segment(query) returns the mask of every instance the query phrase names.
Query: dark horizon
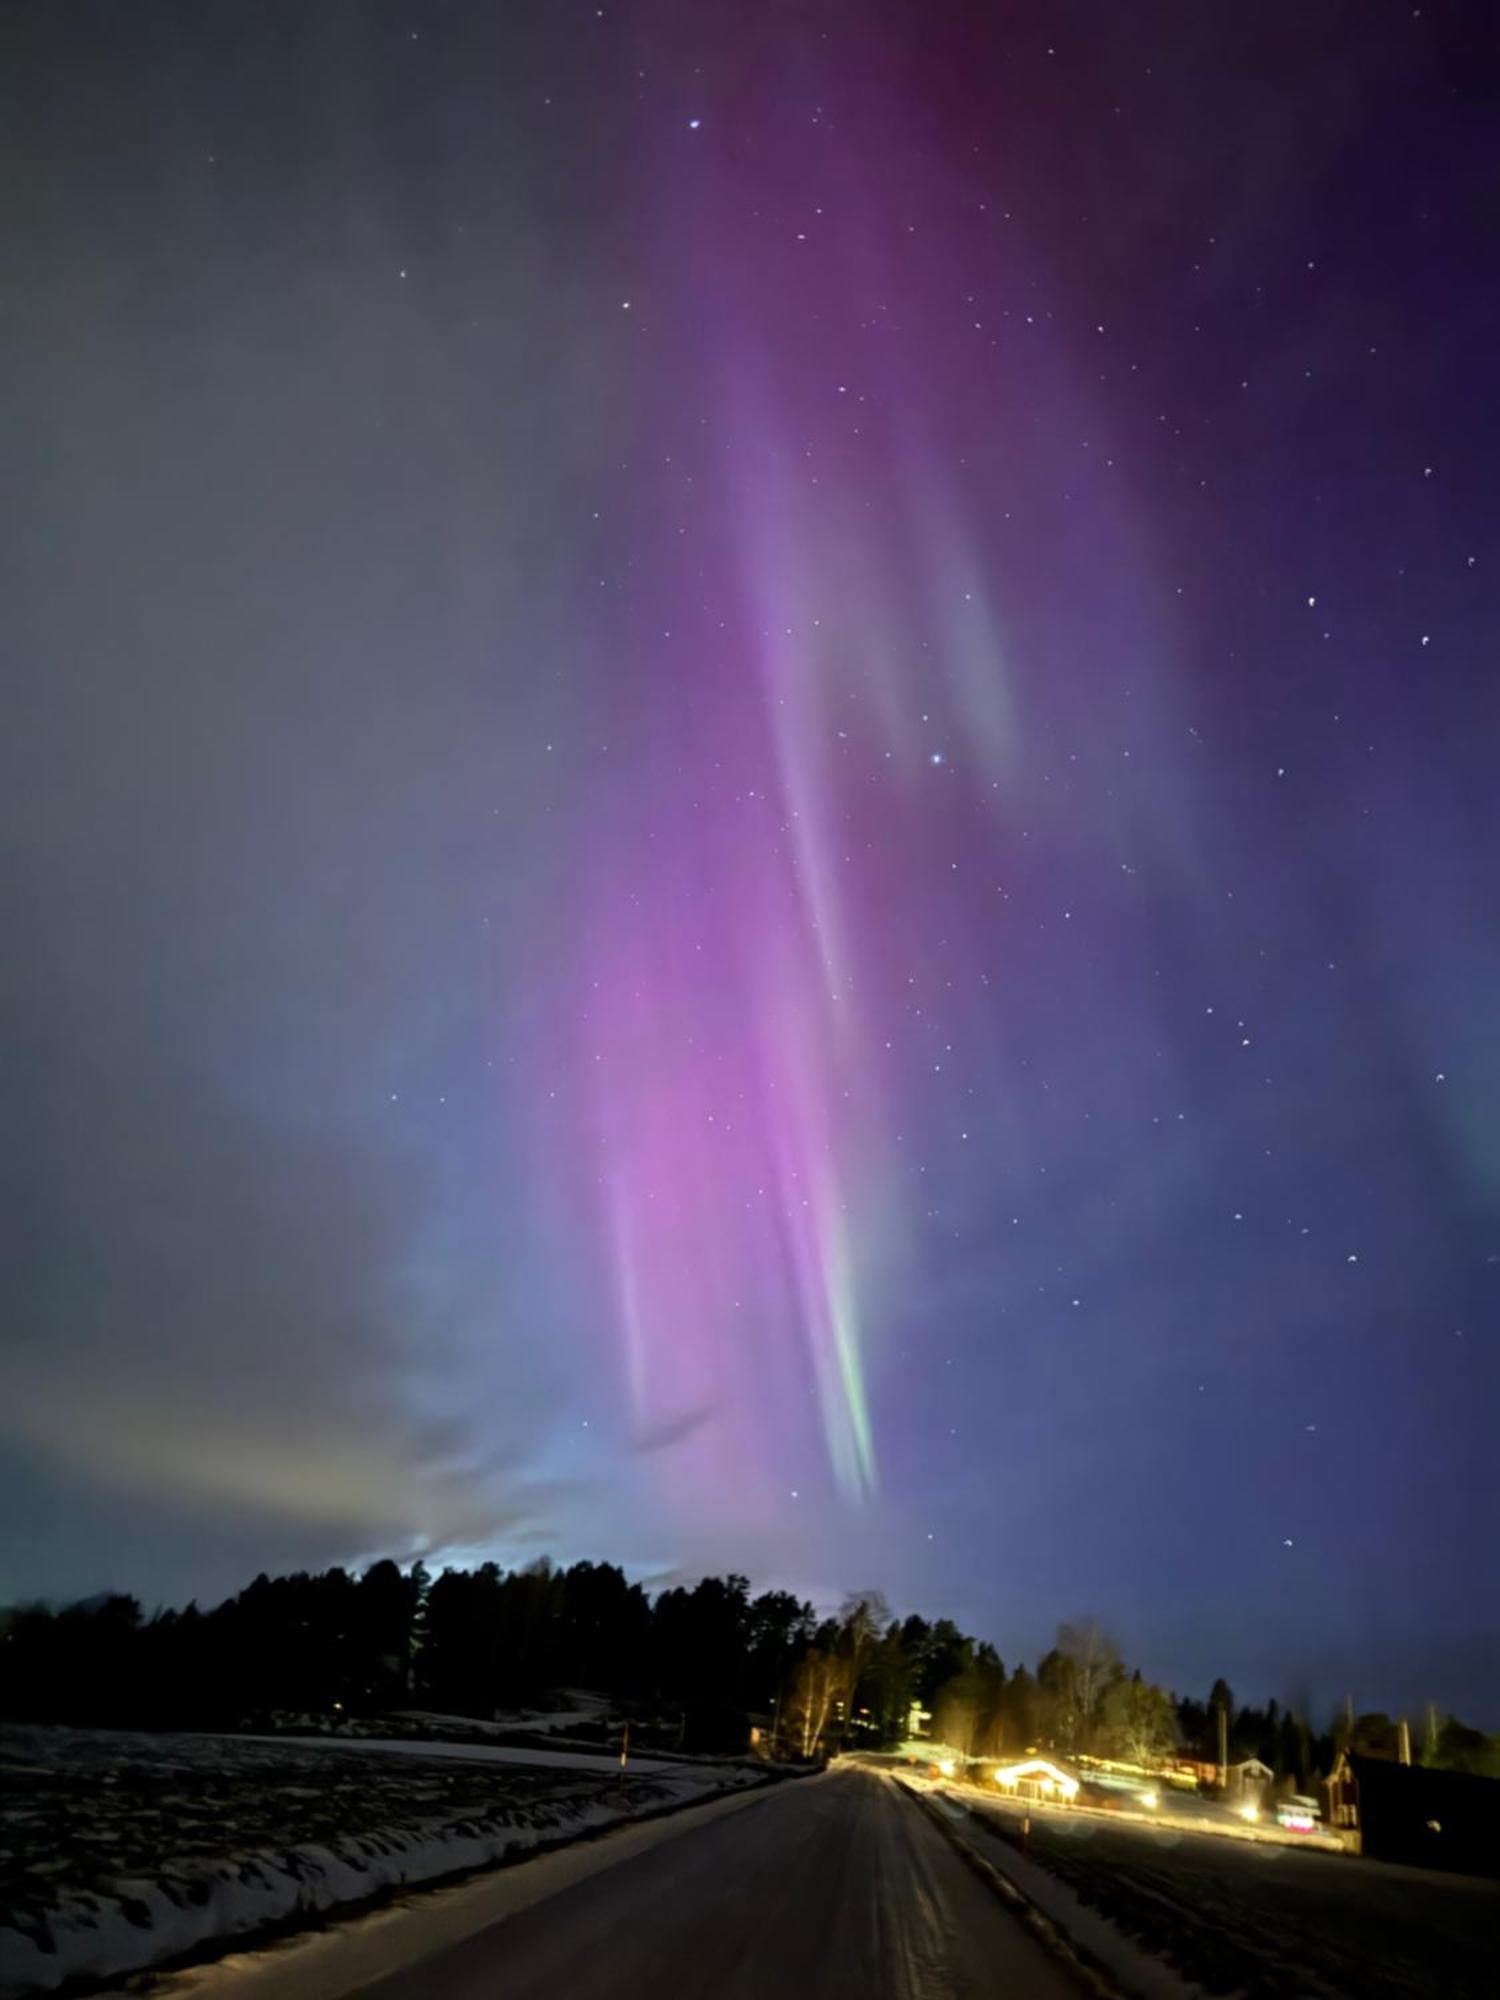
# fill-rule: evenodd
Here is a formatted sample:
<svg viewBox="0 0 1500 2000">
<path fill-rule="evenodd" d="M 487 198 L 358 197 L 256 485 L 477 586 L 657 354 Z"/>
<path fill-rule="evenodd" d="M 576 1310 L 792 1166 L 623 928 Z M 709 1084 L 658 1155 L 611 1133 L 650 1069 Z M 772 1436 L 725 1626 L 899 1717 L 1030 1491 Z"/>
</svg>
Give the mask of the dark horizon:
<svg viewBox="0 0 1500 2000">
<path fill-rule="evenodd" d="M 1350 1700 L 1358 1714 L 1404 1715 L 1414 1724 L 1429 1706 L 1487 1732 L 1496 1732 L 1500 1717 L 1485 1642 L 1479 1639 L 1467 1664 L 1461 1647 L 1448 1664 L 1458 1670 L 1425 1688 L 1419 1668 L 1390 1684 L 1402 1690 L 1399 1698 L 1385 1699 L 1390 1687 L 1374 1685 L 1369 1675 L 1348 1676 L 1340 1691 L 1335 1675 L 1308 1662 L 1290 1666 L 1275 1685 L 1246 1679 L 1234 1660 L 1214 1660 L 1211 1669 L 1180 1676 L 1161 1668 L 1162 1653 L 1148 1634 L 1136 1645 L 1119 1646 L 1128 1668 L 1140 1667 L 1148 1681 L 1163 1687 L 1174 1699 L 1202 1699 L 1220 1677 L 1234 1689 L 1238 1704 L 1263 1709 L 1269 1700 L 1302 1716 L 1320 1733 L 1329 1730 Z M 932 1622 L 947 1618 L 977 1642 L 992 1645 L 1009 1671 L 1020 1665 L 1032 1670 L 1057 1641 L 1056 1627 L 1032 1647 L 1010 1647 L 999 1634 L 972 1626 L 951 1606 L 910 1605 L 892 1600 L 877 1582 L 821 1593 L 804 1591 L 784 1578 L 749 1575 L 750 1593 L 785 1590 L 807 1603 L 819 1617 L 831 1617 L 852 1597 L 871 1594 L 886 1601 L 897 1622 L 913 1615 Z M 108 1585 L 66 1600 L 41 1595 L 25 1601 L 61 1610 L 121 1595 L 136 1599 L 146 1620 L 193 1605 L 203 1612 L 221 1609 L 258 1578 L 320 1571 L 285 1571 L 264 1565 L 223 1591 L 168 1600 L 143 1598 L 126 1584 Z M 599 1552 L 557 1559 L 543 1551 L 507 1563 L 498 1551 L 482 1558 L 499 1562 L 502 1572 L 519 1571 L 544 1561 L 561 1571 L 576 1562 L 606 1563 L 620 1569 L 629 1584 L 641 1587 L 651 1597 L 709 1579 L 682 1571 L 642 1572 Z M 372 1565 L 392 1561 L 407 1575 L 420 1562 L 435 1579 L 445 1568 L 477 1569 L 481 1558 L 435 1552 L 408 1556 L 385 1552 L 321 1566 L 342 1569 L 355 1579 Z M 1469 1690 L 1466 1699 L 1450 1698 L 1450 1683 Z M 1092 1617 L 1087 1607 L 1075 1607 L 1072 1623 Z M 1106 1635 L 1118 1644 L 1119 1635 L 1109 1630 Z"/>
<path fill-rule="evenodd" d="M 1436 1699 L 1470 1721 L 1500 1724 L 1500 1055 L 1498 1051 L 1500 291 L 1494 256 L 1500 56 L 1483 6 L 1255 5 L 834 0 L 194 5 L 14 5 L 0 90 L 12 416 L 1 571 L 21 694 L 10 740 L 5 1345 L 0 1361 L 0 1602 L 122 1588 L 163 1603 L 372 1553 L 577 1551 L 647 1577 L 747 1573 L 826 1604 L 865 1584 L 1034 1660 L 1062 1619 L 1094 1615 L 1154 1680 L 1389 1707 Z"/>
</svg>

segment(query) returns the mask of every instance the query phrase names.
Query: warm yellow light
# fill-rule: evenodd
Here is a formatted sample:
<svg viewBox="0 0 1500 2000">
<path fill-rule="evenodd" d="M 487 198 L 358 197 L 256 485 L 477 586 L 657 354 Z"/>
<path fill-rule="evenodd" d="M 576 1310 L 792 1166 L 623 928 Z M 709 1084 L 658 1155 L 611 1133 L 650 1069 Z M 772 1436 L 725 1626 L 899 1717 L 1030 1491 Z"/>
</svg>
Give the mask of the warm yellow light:
<svg viewBox="0 0 1500 2000">
<path fill-rule="evenodd" d="M 1246 1804 L 1238 1809 L 1240 1816 L 1249 1823 L 1256 1823 L 1260 1816 L 1259 1807 L 1253 1804 Z"/>
<path fill-rule="evenodd" d="M 1038 1758 L 1029 1758 L 1016 1764 L 996 1767 L 991 1774 L 995 1783 L 1012 1790 L 1029 1779 L 1036 1783 L 1038 1791 L 1045 1797 L 1057 1792 L 1066 1800 L 1073 1798 L 1079 1790 L 1079 1782 L 1045 1760 Z"/>
<path fill-rule="evenodd" d="M 952 1778 L 955 1774 L 957 1766 L 953 1759 L 943 1759 L 938 1766 L 941 1775 L 946 1778 Z"/>
<path fill-rule="evenodd" d="M 1140 1796 L 1141 1804 L 1149 1809 L 1156 1809 L 1160 1803 L 1160 1798 L 1158 1793 L 1154 1791 L 1145 1791 Z"/>
</svg>

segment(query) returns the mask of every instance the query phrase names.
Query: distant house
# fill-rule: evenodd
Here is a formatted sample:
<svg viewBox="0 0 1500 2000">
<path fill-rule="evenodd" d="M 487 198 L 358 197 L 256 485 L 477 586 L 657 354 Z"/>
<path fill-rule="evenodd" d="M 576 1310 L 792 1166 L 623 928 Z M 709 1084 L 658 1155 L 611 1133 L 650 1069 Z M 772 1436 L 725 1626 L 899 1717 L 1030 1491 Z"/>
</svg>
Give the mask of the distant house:
<svg viewBox="0 0 1500 2000">
<path fill-rule="evenodd" d="M 1217 1763 L 1207 1758 L 1183 1755 L 1174 1759 L 1170 1767 L 1169 1774 L 1176 1782 L 1210 1785 L 1217 1782 L 1219 1771 Z"/>
<path fill-rule="evenodd" d="M 991 1780 L 1003 1794 L 1014 1797 L 1056 1803 L 1069 1803 L 1076 1798 L 1080 1789 L 1080 1780 L 1072 1772 L 1048 1758 L 1030 1757 L 1014 1763 L 995 1767 L 990 1774 Z"/>
<path fill-rule="evenodd" d="M 1274 1782 L 1274 1771 L 1262 1761 L 1252 1757 L 1228 1767 L 1225 1797 L 1237 1803 L 1247 1805 L 1264 1803 Z"/>
<path fill-rule="evenodd" d="M 1224 1796 L 1237 1803 L 1262 1803 L 1274 1782 L 1274 1774 L 1269 1766 L 1254 1757 L 1227 1766 Z M 1217 1762 L 1193 1753 L 1180 1755 L 1171 1762 L 1167 1775 L 1177 1783 L 1196 1783 L 1205 1787 L 1218 1788 L 1222 1770 Z"/>
<path fill-rule="evenodd" d="M 1500 1876 L 1500 1781 L 1346 1753 L 1341 1753 L 1325 1787 L 1325 1818 L 1330 1829 L 1342 1835 L 1356 1852 L 1391 1861 L 1436 1867 L 1463 1873 Z"/>
</svg>

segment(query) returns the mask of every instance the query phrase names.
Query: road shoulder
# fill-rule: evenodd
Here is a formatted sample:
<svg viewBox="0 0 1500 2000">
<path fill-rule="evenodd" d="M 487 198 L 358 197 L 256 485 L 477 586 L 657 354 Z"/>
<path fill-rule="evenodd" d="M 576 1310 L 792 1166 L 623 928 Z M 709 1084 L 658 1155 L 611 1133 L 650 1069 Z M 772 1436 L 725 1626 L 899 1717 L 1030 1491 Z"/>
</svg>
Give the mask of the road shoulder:
<svg viewBox="0 0 1500 2000">
<path fill-rule="evenodd" d="M 935 1822 L 980 1877 L 1027 1920 L 1034 1933 L 1075 1969 L 1103 2000 L 1197 2000 L 1202 1990 L 1145 1952 L 1044 1869 L 989 1832 L 973 1810 L 941 1788 L 922 1786 L 901 1777 L 893 1781 Z"/>
<path fill-rule="evenodd" d="M 212 1962 L 160 1975 L 151 1990 L 163 2000 L 338 2000 L 543 1901 L 600 1872 L 725 1816 L 756 1806 L 784 1790 L 782 1784 L 770 1783 L 641 1820 L 454 1883 L 414 1890 L 394 1902 L 248 1950 L 235 1951 Z M 798 1779 L 797 1784 L 817 1784 L 819 1777 Z"/>
</svg>

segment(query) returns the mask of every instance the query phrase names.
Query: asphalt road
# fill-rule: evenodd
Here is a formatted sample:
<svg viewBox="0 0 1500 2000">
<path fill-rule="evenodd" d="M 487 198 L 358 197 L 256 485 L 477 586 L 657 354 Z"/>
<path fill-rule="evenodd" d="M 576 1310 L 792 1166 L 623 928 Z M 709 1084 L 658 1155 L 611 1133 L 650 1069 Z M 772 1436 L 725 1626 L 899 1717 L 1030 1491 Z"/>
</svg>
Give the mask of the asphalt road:
<svg viewBox="0 0 1500 2000">
<path fill-rule="evenodd" d="M 746 1809 L 662 1842 L 360 1991 L 366 2000 L 635 2000 L 638 1995 L 675 2000 L 980 2000 L 1078 2000 L 1080 1986 L 967 1866 L 922 1811 L 887 1780 L 868 1772 L 846 1770 L 786 1785 Z"/>
</svg>

